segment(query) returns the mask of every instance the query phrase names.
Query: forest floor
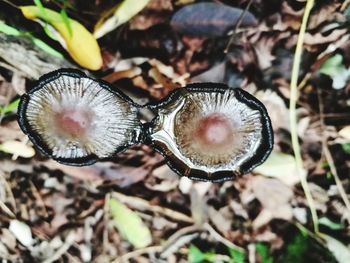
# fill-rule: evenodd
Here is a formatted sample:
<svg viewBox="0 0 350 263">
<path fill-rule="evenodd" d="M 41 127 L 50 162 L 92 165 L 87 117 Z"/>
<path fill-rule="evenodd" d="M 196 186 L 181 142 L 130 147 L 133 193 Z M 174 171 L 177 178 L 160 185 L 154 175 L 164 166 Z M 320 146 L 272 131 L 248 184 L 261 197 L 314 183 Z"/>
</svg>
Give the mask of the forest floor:
<svg viewBox="0 0 350 263">
<path fill-rule="evenodd" d="M 296 110 L 293 109 L 293 93 L 291 81 L 295 53 L 307 1 L 291 0 L 190 1 L 186 0 L 114 1 L 110 0 L 80 1 L 76 0 L 32 1 L 0 1 L 0 258 L 5 262 L 261 262 L 350 262 L 350 81 L 350 1 L 315 1 L 307 22 L 299 71 L 295 71 L 297 79 L 297 93 Z M 264 103 L 271 118 L 275 139 L 274 148 L 268 160 L 250 173 L 236 179 L 220 183 L 201 182 L 178 176 L 167 166 L 163 157 L 149 146 L 137 145 L 116 156 L 113 160 L 100 162 L 84 167 L 73 167 L 60 164 L 42 155 L 30 142 L 17 123 L 17 107 L 20 96 L 29 90 L 40 76 L 53 70 L 67 67 L 81 69 L 91 76 L 103 79 L 132 97 L 140 104 L 159 101 L 173 90 L 192 82 L 218 82 L 246 90 Z M 117 10 L 116 3 L 129 4 L 128 10 L 134 9 L 137 4 L 148 3 L 136 16 L 126 18 L 126 22 L 99 38 L 98 43 L 102 53 L 103 65 L 98 71 L 89 71 L 71 58 L 72 53 L 64 48 L 48 31 L 51 21 L 39 23 L 25 18 L 17 6 L 40 4 L 59 13 L 67 28 L 71 27 L 68 17 L 77 20 L 91 32 L 99 19 L 109 10 Z M 194 2 L 220 2 L 225 4 L 219 21 L 209 7 L 199 10 L 193 7 L 186 16 L 178 11 Z M 296 152 L 291 139 L 294 132 L 301 152 Z M 37 38 L 46 43 L 45 49 L 37 46 Z M 241 12 L 250 15 L 250 19 L 240 16 Z M 57 51 L 59 55 L 47 50 L 47 46 Z M 290 126 L 296 116 L 296 127 Z M 175 13 L 180 17 L 174 22 Z M 302 164 L 298 163 L 300 153 Z"/>
</svg>

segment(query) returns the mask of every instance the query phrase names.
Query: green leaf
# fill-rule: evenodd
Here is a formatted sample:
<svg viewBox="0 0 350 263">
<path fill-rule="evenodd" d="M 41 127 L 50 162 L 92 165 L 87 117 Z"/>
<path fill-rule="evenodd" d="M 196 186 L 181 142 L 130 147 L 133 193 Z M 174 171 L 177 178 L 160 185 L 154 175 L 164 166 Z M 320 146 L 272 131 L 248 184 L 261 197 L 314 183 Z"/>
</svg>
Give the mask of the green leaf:
<svg viewBox="0 0 350 263">
<path fill-rule="evenodd" d="M 40 0 L 34 0 L 34 4 L 40 9 L 40 12 L 46 16 L 45 8 L 44 7 Z"/>
<path fill-rule="evenodd" d="M 44 29 L 45 32 L 51 39 L 56 40 L 57 40 L 56 38 L 49 29 L 48 27 L 48 23 L 45 21 L 48 21 L 48 16 L 44 7 L 40 0 L 34 0 L 34 4 L 39 8 L 41 14 L 45 19 L 44 18 L 45 22 Z"/>
<path fill-rule="evenodd" d="M 337 230 L 342 229 L 345 227 L 342 224 L 336 223 L 332 221 L 326 217 L 321 217 L 323 218 L 320 218 L 318 222 L 320 223 L 318 224 L 324 225 L 328 227 L 333 230 Z"/>
<path fill-rule="evenodd" d="M 331 57 L 322 64 L 319 70 L 320 73 L 327 75 L 332 78 L 333 82 L 333 86 L 335 89 L 339 89 L 344 88 L 350 76 L 350 70 L 346 69 L 342 62 L 344 58 L 339 54 L 337 54 Z"/>
<path fill-rule="evenodd" d="M 48 45 L 46 43 L 30 34 L 30 33 L 17 30 L 17 29 L 6 24 L 2 22 L 0 22 L 0 32 L 1 32 L 8 35 L 19 36 L 24 36 L 28 37 L 32 40 L 34 44 L 46 52 L 51 55 L 59 58 L 63 58 L 63 55 Z"/>
<path fill-rule="evenodd" d="M 326 169 L 330 168 L 329 163 L 327 161 L 323 161 L 321 164 L 321 167 L 325 169 Z"/>
<path fill-rule="evenodd" d="M 309 249 L 308 236 L 304 235 L 300 232 L 298 232 L 298 233 L 288 245 L 287 248 L 286 252 L 283 256 L 283 258 L 280 262 L 287 263 L 300 263 L 306 261 L 304 260 L 305 252 Z"/>
<path fill-rule="evenodd" d="M 232 260 L 231 262 L 234 263 L 245 263 L 245 253 L 239 250 L 231 248 L 229 248 L 229 252 Z"/>
<path fill-rule="evenodd" d="M 346 154 L 350 154 L 350 143 L 346 143 L 341 145 L 343 150 Z"/>
<path fill-rule="evenodd" d="M 191 244 L 189 249 L 188 260 L 189 263 L 200 263 L 204 261 L 213 262 L 214 262 L 215 257 L 215 253 L 212 251 L 207 252 L 203 252 L 198 248 L 195 246 Z"/>
<path fill-rule="evenodd" d="M 1 20 L 0 25 L 0 32 L 4 33 L 4 34 L 17 36 L 21 35 L 20 31 L 13 27 L 7 25 L 3 22 Z"/>
<path fill-rule="evenodd" d="M 63 55 L 59 52 L 54 49 L 41 40 L 32 36 L 32 40 L 36 46 L 37 45 L 40 48 L 46 52 L 51 55 L 59 58 L 63 58 Z"/>
<path fill-rule="evenodd" d="M 191 245 L 189 249 L 188 260 L 188 262 L 193 263 L 199 263 L 203 261 L 204 261 L 205 257 L 203 252 L 195 246 L 193 245 Z"/>
<path fill-rule="evenodd" d="M 8 105 L 4 107 L 1 107 L 0 105 L 0 110 L 1 114 L 5 114 L 9 112 L 11 112 L 15 110 L 17 110 L 20 99 L 17 99 Z"/>
<path fill-rule="evenodd" d="M 256 246 L 256 250 L 258 254 L 259 254 L 261 258 L 261 262 L 264 263 L 273 263 L 273 259 L 272 258 L 269 254 L 269 249 L 265 244 L 261 243 L 257 243 Z"/>
<path fill-rule="evenodd" d="M 121 203 L 117 200 L 112 197 L 109 201 L 109 205 L 111 213 L 115 226 L 123 237 L 127 240 L 136 248 L 142 248 L 147 246 L 152 243 L 152 237 L 149 229 L 143 222 L 139 215 Z"/>
<path fill-rule="evenodd" d="M 62 9 L 60 12 L 60 14 L 64 23 L 66 26 L 70 36 L 74 35 L 73 34 L 72 26 L 71 25 L 67 12 L 66 13 L 65 9 Z"/>
</svg>

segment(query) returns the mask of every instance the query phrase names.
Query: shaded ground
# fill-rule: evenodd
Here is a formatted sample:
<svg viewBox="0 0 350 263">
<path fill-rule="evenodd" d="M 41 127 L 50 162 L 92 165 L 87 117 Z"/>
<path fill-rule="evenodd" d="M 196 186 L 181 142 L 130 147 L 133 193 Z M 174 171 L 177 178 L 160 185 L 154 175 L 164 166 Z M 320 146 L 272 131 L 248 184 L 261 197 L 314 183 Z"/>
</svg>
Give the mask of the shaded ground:
<svg viewBox="0 0 350 263">
<path fill-rule="evenodd" d="M 86 73 L 110 82 L 131 96 L 140 104 L 161 99 L 174 89 L 191 82 L 224 82 L 230 86 L 243 88 L 264 102 L 271 116 L 275 137 L 274 150 L 269 160 L 253 172 L 233 181 L 218 183 L 195 182 L 183 177 L 179 177 L 166 166 L 163 158 L 148 146 L 136 145 L 111 161 L 80 168 L 65 166 L 43 157 L 32 145 L 20 130 L 16 121 L 16 102 L 19 96 L 31 88 L 33 81 L 43 74 L 57 68 L 68 67 L 79 68 L 60 44 L 49 37 L 38 23 L 25 19 L 18 10 L 0 1 L 0 19 L 18 30 L 29 32 L 63 54 L 64 58 L 55 58 L 36 46 L 28 36 L 10 36 L 0 32 L 0 103 L 1 107 L 0 144 L 0 258 L 14 262 L 165 262 L 349 262 L 350 224 L 349 194 L 350 190 L 349 164 L 350 146 L 350 96 L 349 10 L 346 1 L 316 1 L 308 23 L 299 78 L 299 95 L 297 107 L 298 129 L 304 167 L 316 210 L 321 234 L 315 233 L 310 211 L 295 164 L 291 142 L 289 118 L 290 79 L 295 47 L 305 5 L 304 1 L 252 1 L 249 10 L 258 23 L 252 27 L 237 27 L 232 36 L 213 36 L 210 32 L 199 37 L 179 32 L 171 27 L 169 21 L 177 10 L 192 1 L 151 0 L 144 10 L 128 22 L 98 40 L 104 57 L 102 70 Z M 91 30 L 102 13 L 116 5 L 111 1 L 42 1 L 45 6 L 59 11 L 64 7 L 69 16 L 79 21 Z M 108 204 L 112 199 L 126 205 L 121 211 L 136 219 L 123 229 L 115 227 L 117 218 Z M 138 225 L 143 225 L 150 230 L 152 240 L 146 245 L 137 246 L 130 235 L 139 239 Z M 244 10 L 250 1 L 221 1 Z M 17 5 L 29 4 L 23 1 L 12 1 Z M 189 26 L 189 30 L 196 34 L 197 28 Z M 148 121 L 151 117 L 145 113 L 142 118 Z M 211 19 L 203 14 L 202 19 Z"/>
</svg>

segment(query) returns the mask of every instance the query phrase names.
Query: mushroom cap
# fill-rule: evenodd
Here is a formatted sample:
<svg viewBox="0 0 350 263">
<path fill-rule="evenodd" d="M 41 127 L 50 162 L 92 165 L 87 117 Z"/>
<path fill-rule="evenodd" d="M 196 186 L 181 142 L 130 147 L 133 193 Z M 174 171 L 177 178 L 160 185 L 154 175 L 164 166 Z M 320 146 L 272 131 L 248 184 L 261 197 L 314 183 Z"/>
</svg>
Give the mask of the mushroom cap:
<svg viewBox="0 0 350 263">
<path fill-rule="evenodd" d="M 181 176 L 187 176 L 193 179 L 209 181 L 216 181 L 231 180 L 237 176 L 247 173 L 266 160 L 273 147 L 273 134 L 270 120 L 264 105 L 254 97 L 240 88 L 230 88 L 224 84 L 212 83 L 197 83 L 188 85 L 184 88 L 176 90 L 159 103 L 148 105 L 151 109 L 156 110 L 158 114 L 149 126 L 147 134 L 148 140 L 165 158 L 171 168 Z"/>
<path fill-rule="evenodd" d="M 29 137 L 35 146 L 43 153 L 64 164 L 81 166 L 91 164 L 100 159 L 109 158 L 133 144 L 137 143 L 140 137 L 141 124 L 137 117 L 138 107 L 125 95 L 119 91 L 113 90 L 111 86 L 107 83 L 89 78 L 83 73 L 77 70 L 67 69 L 61 69 L 42 76 L 28 93 L 22 96 L 19 107 L 19 123 L 21 128 Z"/>
</svg>

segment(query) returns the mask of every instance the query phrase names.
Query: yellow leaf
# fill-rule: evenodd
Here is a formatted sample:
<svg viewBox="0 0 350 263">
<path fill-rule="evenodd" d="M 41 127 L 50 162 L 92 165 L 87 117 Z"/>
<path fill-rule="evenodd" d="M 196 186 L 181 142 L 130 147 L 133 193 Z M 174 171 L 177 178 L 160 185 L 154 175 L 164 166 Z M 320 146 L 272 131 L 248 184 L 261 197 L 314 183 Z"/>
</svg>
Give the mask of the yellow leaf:
<svg viewBox="0 0 350 263">
<path fill-rule="evenodd" d="M 18 156 L 25 158 L 30 158 L 34 156 L 35 154 L 35 150 L 30 146 L 18 141 L 10 140 L 0 144 L 0 150 L 4 152 Z"/>
<path fill-rule="evenodd" d="M 102 16 L 95 26 L 94 35 L 97 39 L 101 37 L 128 21 L 143 9 L 147 5 L 150 0 L 124 0 L 123 2 L 117 5 L 110 11 L 105 14 L 107 15 Z M 115 12 L 112 17 L 106 19 L 113 11 Z"/>
<path fill-rule="evenodd" d="M 68 18 L 71 26 L 72 32 L 70 33 L 68 28 L 65 22 L 62 17 L 59 13 L 46 8 L 44 12 L 36 6 L 21 6 L 20 8 L 24 16 L 28 19 L 33 20 L 38 19 L 44 20 L 55 28 L 65 41 L 67 48 L 67 50 L 74 60 L 81 66 L 91 70 L 97 70 L 101 68 L 102 64 L 102 58 L 100 49 L 98 44 L 96 40 L 90 32 L 81 24 L 75 20 Z"/>
<path fill-rule="evenodd" d="M 112 217 L 116 227 L 122 236 L 128 240 L 135 248 L 142 248 L 147 246 L 152 243 L 152 237 L 149 229 L 143 222 L 139 215 L 114 198 L 109 199 L 109 204 Z"/>
<path fill-rule="evenodd" d="M 276 150 L 273 150 L 267 160 L 261 165 L 255 168 L 253 172 L 259 173 L 265 176 L 278 178 L 286 184 L 291 186 L 299 182 L 299 177 L 295 175 L 297 175 L 297 169 L 295 160 L 293 156 L 288 154 L 283 153 Z M 303 175 L 304 177 L 307 171 L 303 170 Z"/>
</svg>

